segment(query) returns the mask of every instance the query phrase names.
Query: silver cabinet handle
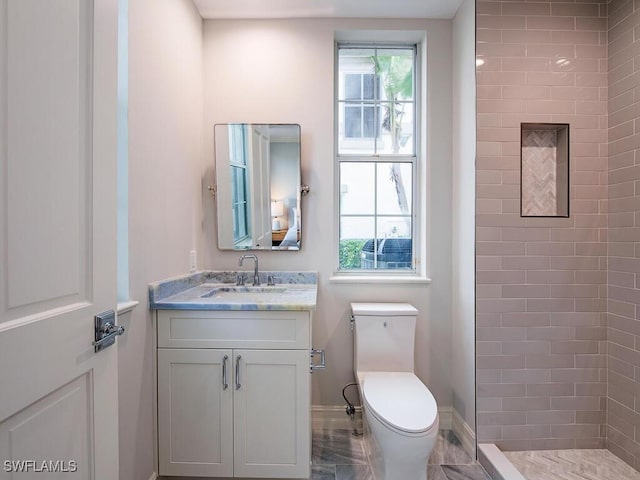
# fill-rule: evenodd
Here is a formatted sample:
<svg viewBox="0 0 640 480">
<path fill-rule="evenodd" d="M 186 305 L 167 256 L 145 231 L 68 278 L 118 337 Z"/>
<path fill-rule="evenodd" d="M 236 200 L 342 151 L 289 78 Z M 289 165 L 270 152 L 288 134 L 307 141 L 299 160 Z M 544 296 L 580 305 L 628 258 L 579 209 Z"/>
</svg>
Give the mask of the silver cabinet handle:
<svg viewBox="0 0 640 480">
<path fill-rule="evenodd" d="M 240 379 L 240 375 L 239 371 L 240 365 L 241 355 L 236 356 L 236 363 L 235 380 L 236 385 L 235 387 L 237 391 L 241 388 Z"/>
<path fill-rule="evenodd" d="M 222 378 L 223 390 L 225 390 L 228 388 L 227 375 L 227 365 L 228 355 L 223 356 L 222 369 Z"/>
</svg>

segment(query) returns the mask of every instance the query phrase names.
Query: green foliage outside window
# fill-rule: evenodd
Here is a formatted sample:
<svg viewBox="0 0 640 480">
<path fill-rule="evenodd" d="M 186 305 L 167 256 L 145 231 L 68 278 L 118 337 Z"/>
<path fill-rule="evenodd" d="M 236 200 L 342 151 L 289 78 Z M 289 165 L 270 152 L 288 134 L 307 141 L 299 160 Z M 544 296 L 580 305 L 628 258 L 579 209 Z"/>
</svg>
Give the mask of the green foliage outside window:
<svg viewBox="0 0 640 480">
<path fill-rule="evenodd" d="M 361 268 L 361 250 L 366 241 L 365 239 L 344 239 L 340 241 L 339 250 L 339 269 L 357 269 Z"/>
</svg>

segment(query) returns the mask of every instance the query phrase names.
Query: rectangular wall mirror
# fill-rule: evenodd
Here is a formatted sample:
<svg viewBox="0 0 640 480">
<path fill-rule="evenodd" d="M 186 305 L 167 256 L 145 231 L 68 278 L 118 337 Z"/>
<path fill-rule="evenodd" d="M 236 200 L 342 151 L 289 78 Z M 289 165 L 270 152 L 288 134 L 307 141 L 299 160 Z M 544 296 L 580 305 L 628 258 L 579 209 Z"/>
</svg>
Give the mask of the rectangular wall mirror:
<svg viewBox="0 0 640 480">
<path fill-rule="evenodd" d="M 216 124 L 214 128 L 215 144 L 216 204 L 217 219 L 218 249 L 225 250 L 299 250 L 301 242 L 301 211 L 300 126 L 296 124 L 260 124 L 239 123 L 235 124 Z"/>
</svg>

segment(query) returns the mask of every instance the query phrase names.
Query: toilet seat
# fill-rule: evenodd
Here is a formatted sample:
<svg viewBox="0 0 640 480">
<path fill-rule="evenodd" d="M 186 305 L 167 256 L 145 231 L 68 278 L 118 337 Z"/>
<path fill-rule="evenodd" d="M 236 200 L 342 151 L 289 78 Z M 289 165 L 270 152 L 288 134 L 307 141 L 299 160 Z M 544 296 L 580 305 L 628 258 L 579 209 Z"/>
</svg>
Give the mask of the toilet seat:
<svg viewBox="0 0 640 480">
<path fill-rule="evenodd" d="M 362 387 L 364 402 L 369 408 L 369 412 L 387 427 L 402 434 L 427 434 L 437 423 L 437 404 L 432 394 L 414 373 L 407 372 L 367 372 Z"/>
</svg>

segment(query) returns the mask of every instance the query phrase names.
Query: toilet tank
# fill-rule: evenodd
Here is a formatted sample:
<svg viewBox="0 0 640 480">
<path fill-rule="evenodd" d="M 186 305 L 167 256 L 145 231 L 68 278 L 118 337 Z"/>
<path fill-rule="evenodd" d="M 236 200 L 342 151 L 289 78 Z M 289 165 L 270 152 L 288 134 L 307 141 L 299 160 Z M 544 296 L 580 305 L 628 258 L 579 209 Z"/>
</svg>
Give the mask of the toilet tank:
<svg viewBox="0 0 640 480">
<path fill-rule="evenodd" d="M 352 303 L 351 307 L 354 320 L 354 373 L 369 371 L 387 371 L 414 372 L 414 352 L 416 319 L 418 311 L 414 306 L 404 303 Z"/>
</svg>

